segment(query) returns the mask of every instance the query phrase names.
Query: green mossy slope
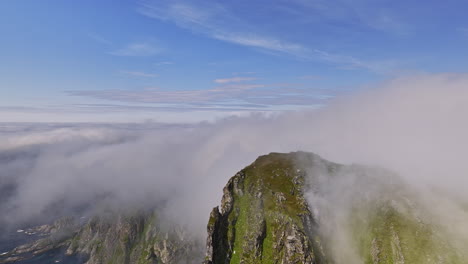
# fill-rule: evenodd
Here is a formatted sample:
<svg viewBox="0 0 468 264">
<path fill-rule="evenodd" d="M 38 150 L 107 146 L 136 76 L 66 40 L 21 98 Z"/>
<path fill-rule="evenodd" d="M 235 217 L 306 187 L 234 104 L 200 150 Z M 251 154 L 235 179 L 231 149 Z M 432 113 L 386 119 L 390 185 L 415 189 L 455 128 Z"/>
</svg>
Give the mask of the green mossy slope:
<svg viewBox="0 0 468 264">
<path fill-rule="evenodd" d="M 460 264 L 468 263 L 466 255 L 460 248 L 456 248 L 448 235 L 427 217 L 421 217 L 425 209 L 414 194 L 398 179 L 382 170 L 353 165 L 347 166 L 329 162 L 311 153 L 298 152 L 287 154 L 272 153 L 261 157 L 231 178 L 225 188 L 221 206 L 213 210 L 208 225 L 208 236 L 206 263 L 222 264 L 279 263 L 322 263 L 417 264 L 435 263 Z M 312 193 L 324 200 L 329 198 L 323 193 L 336 192 L 333 186 L 325 186 L 339 182 L 345 195 L 338 194 L 330 198 L 338 201 L 329 201 L 327 208 L 319 208 L 331 212 L 331 216 L 337 216 L 332 212 L 341 210 L 340 214 L 346 213 L 345 220 L 341 227 L 336 229 L 331 228 L 326 221 L 333 222 L 337 219 L 316 219 L 311 212 L 315 205 L 310 203 L 305 199 L 304 192 Z M 346 238 L 345 246 L 353 251 L 357 259 L 347 260 L 333 243 L 337 241 L 326 236 Z M 346 210 L 333 206 L 346 204 Z M 373 174 L 383 174 L 376 177 L 368 177 Z M 347 232 L 343 236 L 335 232 Z"/>
<path fill-rule="evenodd" d="M 211 213 L 217 217 L 211 217 L 208 229 L 212 230 L 213 254 L 207 258 L 207 263 L 325 263 L 325 257 L 322 250 L 320 238 L 312 233 L 316 224 L 313 220 L 309 207 L 303 195 L 304 178 L 305 172 L 296 166 L 294 155 L 273 153 L 266 156 L 259 157 L 255 162 L 234 176 L 229 182 L 225 188 L 220 214 Z M 216 224 L 219 229 L 213 228 Z"/>
</svg>

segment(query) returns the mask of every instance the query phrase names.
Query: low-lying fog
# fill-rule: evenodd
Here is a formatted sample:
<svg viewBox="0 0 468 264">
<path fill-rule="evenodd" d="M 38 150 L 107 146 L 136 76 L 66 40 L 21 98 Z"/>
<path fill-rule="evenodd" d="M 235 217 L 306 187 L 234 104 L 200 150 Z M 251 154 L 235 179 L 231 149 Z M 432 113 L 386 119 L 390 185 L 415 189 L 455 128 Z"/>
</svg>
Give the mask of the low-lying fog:
<svg viewBox="0 0 468 264">
<path fill-rule="evenodd" d="M 260 155 L 271 152 L 312 151 L 331 161 L 342 163 L 357 163 L 388 168 L 398 173 L 417 188 L 431 187 L 441 193 L 447 192 L 461 203 L 467 199 L 468 173 L 468 74 L 442 74 L 438 75 L 423 75 L 394 79 L 352 95 L 338 97 L 328 105 L 318 110 L 264 116 L 234 117 L 215 122 L 192 125 L 160 125 L 156 124 L 112 125 L 100 125 L 4 124 L 0 126 L 0 223 L 4 225 L 27 222 L 74 210 L 105 196 L 106 202 L 119 206 L 148 206 L 163 205 L 168 216 L 204 236 L 210 210 L 220 202 L 223 187 L 229 178 Z"/>
</svg>

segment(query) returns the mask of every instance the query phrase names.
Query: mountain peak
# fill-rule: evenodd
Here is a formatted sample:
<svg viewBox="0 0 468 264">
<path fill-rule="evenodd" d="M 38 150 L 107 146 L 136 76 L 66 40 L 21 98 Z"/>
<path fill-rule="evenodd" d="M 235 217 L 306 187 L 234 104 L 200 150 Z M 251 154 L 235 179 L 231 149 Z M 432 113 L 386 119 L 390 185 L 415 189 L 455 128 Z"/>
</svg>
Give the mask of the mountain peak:
<svg viewBox="0 0 468 264">
<path fill-rule="evenodd" d="M 305 181 L 305 172 L 296 163 L 297 158 L 318 159 L 317 155 L 301 152 L 287 154 L 273 153 L 260 157 L 253 163 L 232 177 L 224 188 L 220 210 L 214 208 L 210 216 L 208 227 L 207 252 L 205 263 L 313 263 L 317 260 L 324 258 L 321 248 L 321 243 L 319 238 L 312 234 L 316 224 L 303 193 L 303 188 Z"/>
</svg>

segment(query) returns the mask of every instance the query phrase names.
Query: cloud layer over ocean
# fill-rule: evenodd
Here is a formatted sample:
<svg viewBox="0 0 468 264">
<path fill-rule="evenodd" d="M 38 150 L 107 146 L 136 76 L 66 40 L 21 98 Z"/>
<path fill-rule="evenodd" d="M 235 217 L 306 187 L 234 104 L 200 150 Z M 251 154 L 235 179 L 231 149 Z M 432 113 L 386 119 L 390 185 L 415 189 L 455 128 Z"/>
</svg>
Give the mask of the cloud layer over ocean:
<svg viewBox="0 0 468 264">
<path fill-rule="evenodd" d="M 338 98 L 319 110 L 265 116 L 257 115 L 224 119 L 217 122 L 183 126 L 169 126 L 155 124 L 111 125 L 3 124 L 0 131 L 0 190 L 3 194 L 0 203 L 1 223 L 22 222 L 40 218 L 51 212 L 56 213 L 101 199 L 120 206 L 146 206 L 163 205 L 167 215 L 203 233 L 210 210 L 220 202 L 222 188 L 229 178 L 260 155 L 271 152 L 310 151 L 335 162 L 364 164 L 385 167 L 402 175 L 404 179 L 418 187 L 429 186 L 467 199 L 465 190 L 468 185 L 468 165 L 466 161 L 468 141 L 468 76 L 463 74 L 440 74 L 415 76 L 391 80 L 355 95 Z"/>
</svg>

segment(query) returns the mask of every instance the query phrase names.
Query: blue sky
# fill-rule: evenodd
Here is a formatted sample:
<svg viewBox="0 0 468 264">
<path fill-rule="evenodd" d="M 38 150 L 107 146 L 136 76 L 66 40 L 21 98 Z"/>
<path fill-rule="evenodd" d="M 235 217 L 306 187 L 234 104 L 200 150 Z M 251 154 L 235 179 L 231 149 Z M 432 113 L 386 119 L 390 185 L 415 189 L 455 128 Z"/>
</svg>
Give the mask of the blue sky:
<svg viewBox="0 0 468 264">
<path fill-rule="evenodd" d="M 43 0 L 0 0 L 0 121 L 83 122 L 128 122 L 148 120 L 170 122 L 207 120 L 233 114 L 243 114 L 257 111 L 270 112 L 320 107 L 333 97 L 355 91 L 361 87 L 397 76 L 416 73 L 465 72 L 468 59 L 468 3 L 460 0 L 437 1 L 335 0 L 260 0 L 256 1 L 130 0 L 111 1 L 107 0 Z"/>
</svg>

